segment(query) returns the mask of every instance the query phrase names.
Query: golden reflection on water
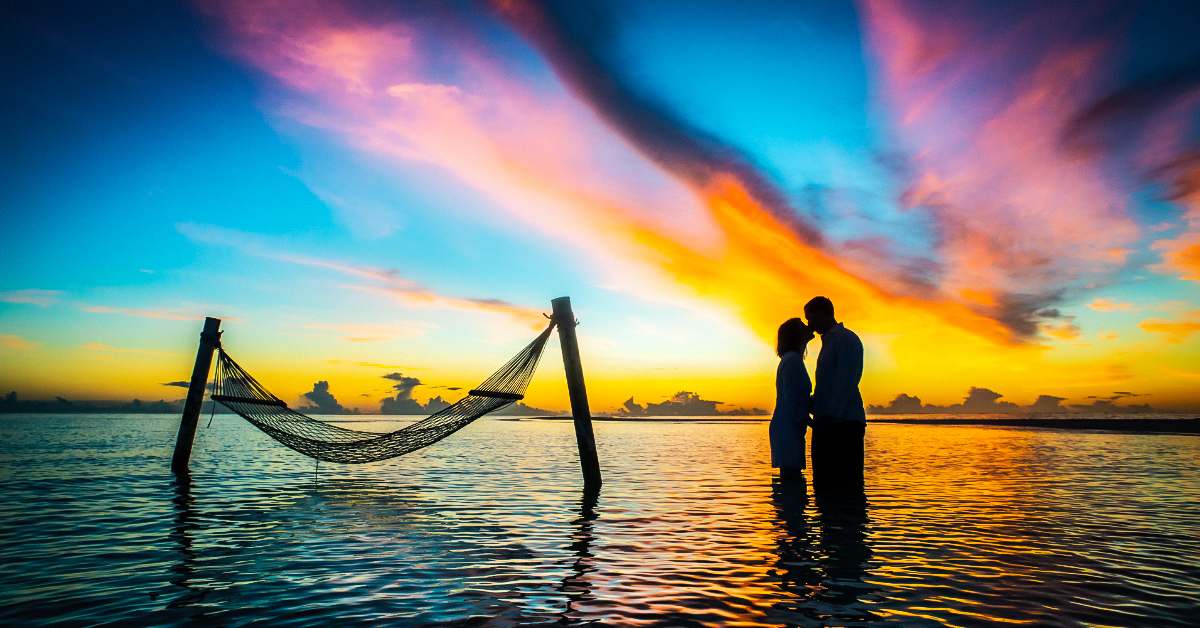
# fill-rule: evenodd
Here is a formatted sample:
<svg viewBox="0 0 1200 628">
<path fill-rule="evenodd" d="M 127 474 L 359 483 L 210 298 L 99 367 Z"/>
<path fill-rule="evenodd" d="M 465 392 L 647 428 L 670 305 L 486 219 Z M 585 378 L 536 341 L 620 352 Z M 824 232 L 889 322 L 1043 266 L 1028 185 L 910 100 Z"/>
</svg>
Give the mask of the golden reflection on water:
<svg viewBox="0 0 1200 628">
<path fill-rule="evenodd" d="M 598 493 L 582 493 L 570 422 L 484 420 L 424 452 L 383 463 L 359 466 L 313 465 L 230 416 L 199 432 L 191 477 L 173 478 L 166 470 L 175 418 L 34 417 L 0 422 L 0 530 L 0 620 L 8 624 L 52 621 L 243 624 L 270 618 L 274 624 L 373 623 L 416 625 L 462 622 L 501 626 L 602 622 L 614 625 L 858 625 L 882 621 L 955 625 L 1032 624 L 1189 625 L 1195 615 L 1200 564 L 1200 437 L 998 428 L 873 425 L 868 430 L 865 490 L 832 492 L 774 480 L 767 465 L 766 423 L 597 423 L 596 430 L 607 485 Z M 378 432 L 394 423 L 363 424 Z"/>
</svg>

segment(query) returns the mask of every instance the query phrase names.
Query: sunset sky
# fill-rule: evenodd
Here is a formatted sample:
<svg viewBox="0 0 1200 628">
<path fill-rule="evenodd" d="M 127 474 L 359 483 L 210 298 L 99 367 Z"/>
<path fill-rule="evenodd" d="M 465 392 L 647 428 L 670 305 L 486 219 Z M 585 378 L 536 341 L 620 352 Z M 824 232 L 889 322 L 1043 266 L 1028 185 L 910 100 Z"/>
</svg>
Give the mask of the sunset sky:
<svg viewBox="0 0 1200 628">
<path fill-rule="evenodd" d="M 477 384 L 536 335 L 555 296 L 572 297 L 593 412 L 611 411 L 631 396 L 642 405 L 687 390 L 732 407 L 773 407 L 776 328 L 815 295 L 826 295 L 866 346 L 865 400 L 884 405 L 901 392 L 941 405 L 960 402 L 971 387 L 988 388 L 1023 406 L 1046 394 L 1076 405 L 1114 397 L 1172 412 L 1200 408 L 1200 4 L 1180 3 L 975 2 L 532 2 L 242 1 L 8 2 L 1 11 L 3 152 L 0 156 L 0 389 L 27 399 L 178 399 L 185 390 L 164 384 L 189 377 L 203 316 L 222 317 L 226 350 L 276 394 L 294 404 L 321 379 L 342 404 L 375 413 L 401 374 L 420 380 L 418 400 Z M 568 401 L 555 340 L 529 392 L 529 405 L 562 410 Z"/>
</svg>

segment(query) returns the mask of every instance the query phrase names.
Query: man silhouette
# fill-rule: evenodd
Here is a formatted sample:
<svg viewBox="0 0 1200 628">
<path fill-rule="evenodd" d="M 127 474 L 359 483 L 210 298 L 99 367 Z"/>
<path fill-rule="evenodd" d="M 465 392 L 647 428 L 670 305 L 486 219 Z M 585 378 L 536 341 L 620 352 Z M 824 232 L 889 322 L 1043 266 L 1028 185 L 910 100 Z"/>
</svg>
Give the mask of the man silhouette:
<svg viewBox="0 0 1200 628">
<path fill-rule="evenodd" d="M 861 485 L 863 470 L 863 441 L 865 433 L 866 417 L 863 402 L 858 387 L 863 369 L 863 345 L 857 335 L 835 320 L 833 303 L 827 297 L 819 296 L 809 301 L 803 309 L 810 328 L 821 335 L 822 346 L 817 359 L 812 407 L 813 425 L 811 444 L 812 469 L 814 484 Z"/>
</svg>

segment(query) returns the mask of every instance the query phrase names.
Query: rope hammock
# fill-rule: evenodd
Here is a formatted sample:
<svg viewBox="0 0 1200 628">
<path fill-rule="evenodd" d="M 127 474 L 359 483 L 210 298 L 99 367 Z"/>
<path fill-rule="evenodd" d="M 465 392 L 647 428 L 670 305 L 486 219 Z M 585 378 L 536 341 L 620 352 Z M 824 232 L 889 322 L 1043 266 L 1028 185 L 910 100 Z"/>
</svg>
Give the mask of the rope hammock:
<svg viewBox="0 0 1200 628">
<path fill-rule="evenodd" d="M 388 459 L 406 454 L 438 442 L 486 414 L 499 410 L 523 398 L 555 323 L 552 319 L 547 328 L 518 354 L 464 398 L 427 418 L 391 433 L 380 433 L 352 430 L 314 419 L 287 407 L 286 403 L 268 391 L 232 359 L 222 347 L 218 346 L 218 362 L 212 399 L 219 402 L 280 443 L 300 453 L 321 461 L 343 463 L 365 463 Z"/>
</svg>

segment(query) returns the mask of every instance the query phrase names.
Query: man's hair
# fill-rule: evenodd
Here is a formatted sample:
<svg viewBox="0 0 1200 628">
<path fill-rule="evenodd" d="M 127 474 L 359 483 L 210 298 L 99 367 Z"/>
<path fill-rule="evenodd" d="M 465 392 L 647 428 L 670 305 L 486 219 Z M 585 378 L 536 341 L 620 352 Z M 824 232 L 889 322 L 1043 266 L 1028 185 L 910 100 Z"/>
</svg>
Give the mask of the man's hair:
<svg viewBox="0 0 1200 628">
<path fill-rule="evenodd" d="M 834 306 L 831 300 L 823 296 L 817 296 L 810 300 L 804 307 L 804 311 L 807 312 L 826 314 L 830 317 L 834 317 Z"/>
</svg>

